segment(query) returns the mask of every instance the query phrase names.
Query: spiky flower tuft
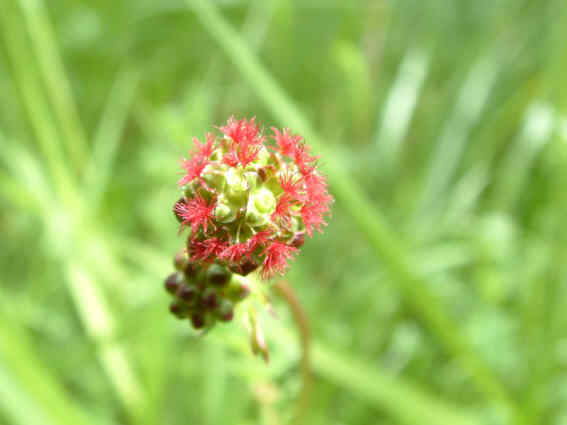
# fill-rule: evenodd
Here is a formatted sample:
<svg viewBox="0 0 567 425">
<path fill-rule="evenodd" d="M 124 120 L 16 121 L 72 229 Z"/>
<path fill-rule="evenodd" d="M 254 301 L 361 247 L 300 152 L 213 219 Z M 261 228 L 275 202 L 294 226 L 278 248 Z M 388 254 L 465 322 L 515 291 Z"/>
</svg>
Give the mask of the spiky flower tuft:
<svg viewBox="0 0 567 425">
<path fill-rule="evenodd" d="M 208 133 L 204 144 L 195 137 L 189 158 L 181 160 L 183 175 L 178 183 L 183 194 L 173 206 L 173 211 L 180 223 L 180 233 L 188 228 L 189 232 L 185 249 L 178 253 L 174 262 L 177 271 L 166 279 L 165 288 L 173 298 L 169 311 L 179 318 L 188 318 L 195 329 L 209 329 L 215 322 L 232 320 L 235 306 L 254 291 L 235 274 L 244 276 L 256 270 L 264 281 L 279 273 L 283 275 L 289 266 L 288 262 L 297 254 L 305 240 L 305 235 L 312 236 L 314 230 L 321 231 L 332 200 L 327 190 L 326 178 L 317 170 L 317 159 L 299 135 L 294 135 L 287 129 L 281 131 L 273 127 L 267 136 L 255 119 L 248 120 L 231 117 L 225 125 L 218 127 L 219 133 Z M 263 346 L 258 340 L 261 330 L 255 314 L 250 313 L 252 336 L 257 348 Z M 266 349 L 260 351 L 267 357 Z"/>
<path fill-rule="evenodd" d="M 317 157 L 310 154 L 310 149 L 298 135 L 292 135 L 288 129 L 281 131 L 272 127 L 272 134 L 267 136 L 254 118 L 237 120 L 232 116 L 225 125 L 219 127 L 221 136 L 208 133 L 205 144 L 194 138 L 194 146 L 189 159 L 182 160 L 184 175 L 179 182 L 184 196 L 174 205 L 174 211 L 181 223 L 181 229 L 189 228 L 191 232 L 187 247 L 191 260 L 206 263 L 217 262 L 225 265 L 232 271 L 242 274 L 260 266 L 262 277 L 266 279 L 285 272 L 288 266 L 287 260 L 298 250 L 297 241 L 304 238 L 304 233 L 311 237 L 314 230 L 321 231 L 332 199 L 327 190 L 326 178 L 317 170 Z"/>
</svg>

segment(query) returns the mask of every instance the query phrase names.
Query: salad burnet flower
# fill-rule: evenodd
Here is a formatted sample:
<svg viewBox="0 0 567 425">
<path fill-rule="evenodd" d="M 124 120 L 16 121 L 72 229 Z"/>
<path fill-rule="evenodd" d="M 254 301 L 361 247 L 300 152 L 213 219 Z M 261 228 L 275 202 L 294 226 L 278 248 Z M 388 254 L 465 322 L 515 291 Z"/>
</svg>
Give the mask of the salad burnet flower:
<svg viewBox="0 0 567 425">
<path fill-rule="evenodd" d="M 178 317 L 190 319 L 193 326 L 198 329 L 209 326 L 218 320 L 230 321 L 234 314 L 234 306 L 248 295 L 249 289 L 237 279 L 232 279 L 233 274 L 244 276 L 256 270 L 263 280 L 284 274 L 305 240 L 305 235 L 311 237 L 315 230 L 321 232 L 333 198 L 328 192 L 326 178 L 318 171 L 317 157 L 311 154 L 309 146 L 287 129 L 281 131 L 275 128 L 266 133 L 254 118 L 248 120 L 231 117 L 225 125 L 218 127 L 218 134 L 208 133 L 204 142 L 193 138 L 193 147 L 188 158 L 182 160 L 183 175 L 178 182 L 182 194 L 172 209 L 180 224 L 180 233 L 189 230 L 185 249 L 176 256 L 175 263 L 177 271 L 165 281 L 165 288 L 174 298 L 169 310 Z"/>
</svg>

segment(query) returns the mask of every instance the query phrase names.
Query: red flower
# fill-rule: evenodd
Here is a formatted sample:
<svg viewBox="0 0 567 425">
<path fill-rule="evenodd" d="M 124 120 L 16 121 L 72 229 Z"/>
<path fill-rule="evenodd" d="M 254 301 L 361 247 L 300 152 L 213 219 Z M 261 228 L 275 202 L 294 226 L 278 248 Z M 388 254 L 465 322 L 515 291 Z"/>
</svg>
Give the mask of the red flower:
<svg viewBox="0 0 567 425">
<path fill-rule="evenodd" d="M 220 258 L 226 261 L 233 263 L 237 263 L 241 261 L 242 257 L 248 254 L 248 247 L 247 243 L 235 243 L 237 244 L 228 245 L 219 255 Z"/>
<path fill-rule="evenodd" d="M 321 175 L 312 170 L 310 173 L 304 176 L 306 190 L 307 192 L 307 201 L 303 206 L 300 211 L 307 233 L 311 238 L 312 234 L 313 228 L 321 232 L 321 226 L 325 224 L 323 216 L 329 212 L 329 206 L 332 201 L 332 197 L 328 194 L 327 189 L 326 179 Z"/>
<path fill-rule="evenodd" d="M 240 120 L 236 120 L 232 115 L 228 121 L 226 125 L 219 128 L 222 133 L 226 136 L 233 140 L 236 144 L 240 145 L 245 142 L 251 140 L 258 138 L 260 130 L 255 122 L 255 118 L 252 118 L 249 122 L 245 119 Z"/>
<path fill-rule="evenodd" d="M 294 254 L 298 249 L 280 242 L 275 241 L 263 251 L 262 255 L 265 255 L 261 275 L 262 279 L 267 279 L 277 273 L 283 275 L 289 266 L 287 260 L 292 258 Z"/>
<path fill-rule="evenodd" d="M 186 175 L 181 179 L 179 180 L 178 185 L 182 186 L 189 183 L 197 178 L 201 179 L 201 174 L 210 161 L 209 160 L 212 154 L 215 141 L 214 133 L 208 133 L 206 137 L 206 143 L 202 144 L 200 142 L 197 138 L 193 138 L 194 149 L 191 153 L 191 157 L 189 160 L 185 159 L 182 162 L 182 168 L 186 170 Z"/>
<path fill-rule="evenodd" d="M 290 209 L 293 205 L 297 204 L 288 193 L 283 193 L 278 200 L 275 210 L 272 214 L 270 219 L 275 220 L 279 219 L 287 226 L 290 224 L 291 216 L 292 215 Z"/>
<path fill-rule="evenodd" d="M 254 235 L 246 242 L 248 246 L 249 254 L 250 255 L 252 255 L 256 249 L 257 248 L 262 245 L 267 241 L 271 234 L 271 232 L 266 230 L 267 231 L 262 231 L 257 233 Z"/>
<path fill-rule="evenodd" d="M 262 265 L 261 275 L 265 278 L 277 273 L 283 273 L 287 267 L 287 262 L 304 242 L 305 234 L 311 237 L 315 230 L 321 231 L 332 200 L 328 192 L 326 179 L 317 170 L 318 157 L 311 154 L 309 146 L 303 142 L 301 136 L 292 134 L 289 129 L 280 130 L 273 128 L 269 144 L 255 119 L 236 119 L 232 116 L 225 125 L 218 128 L 223 135 L 219 137 L 212 133 L 207 134 L 204 144 L 195 138 L 190 159 L 185 159 L 182 164 L 185 174 L 178 184 L 185 185 L 182 198 L 175 206 L 175 213 L 182 223 L 180 228 L 190 227 L 189 251 L 192 259 L 205 262 L 217 261 L 233 270 L 247 271 L 250 265 Z M 258 200 L 251 198 L 258 191 L 270 191 L 276 203 L 267 203 L 270 215 L 259 222 L 254 214 L 247 214 Z M 258 156 L 265 153 L 271 157 L 266 161 Z M 214 199 L 207 202 L 203 197 L 206 193 Z M 218 199 L 219 217 L 214 214 Z M 231 180 L 231 173 L 239 177 Z"/>
<path fill-rule="evenodd" d="M 221 254 L 226 248 L 226 243 L 220 240 L 215 237 L 201 241 L 194 239 L 190 240 L 189 251 L 190 257 L 192 261 L 196 261 L 211 262 Z"/>
<path fill-rule="evenodd" d="M 220 131 L 226 136 L 232 140 L 230 147 L 230 152 L 223 157 L 223 162 L 233 167 L 240 163 L 244 168 L 251 162 L 255 160 L 262 146 L 265 139 L 260 133 L 260 128 L 256 125 L 254 117 L 249 122 L 245 119 L 237 120 L 232 116 L 228 121 L 227 125 L 220 127 Z"/>
<path fill-rule="evenodd" d="M 224 163 L 232 167 L 236 167 L 238 165 L 239 161 L 238 155 L 237 155 L 236 151 L 232 150 L 224 155 L 222 161 Z"/>
<path fill-rule="evenodd" d="M 184 159 L 181 166 L 186 171 L 186 175 L 178 181 L 178 185 L 182 186 L 191 182 L 196 178 L 201 178 L 201 174 L 204 169 L 209 163 L 208 159 L 203 157 L 200 155 L 195 155 L 188 160 Z"/>
<path fill-rule="evenodd" d="M 209 159 L 212 154 L 215 141 L 215 135 L 212 133 L 207 133 L 206 138 L 206 143 L 201 144 L 198 138 L 194 137 L 193 142 L 195 147 L 195 151 L 192 155 L 197 155 L 202 158 Z"/>
<path fill-rule="evenodd" d="M 257 247 L 265 243 L 270 234 L 270 231 L 262 231 L 252 236 L 249 240 L 245 242 L 228 245 L 226 247 L 219 255 L 220 258 L 226 261 L 234 263 L 239 263 L 244 256 L 250 259 Z"/>
<path fill-rule="evenodd" d="M 205 233 L 207 232 L 207 228 L 209 221 L 214 228 L 214 225 L 212 221 L 214 208 L 217 206 L 214 200 L 209 204 L 198 194 L 194 198 L 184 202 L 178 202 L 175 207 L 176 214 L 182 219 L 182 229 L 185 226 L 190 226 L 192 234 L 196 233 L 202 224 Z"/>
<path fill-rule="evenodd" d="M 260 141 L 260 145 L 256 141 L 251 141 L 241 144 L 238 150 L 237 155 L 242 167 L 246 167 L 249 163 L 255 160 L 262 146 Z"/>
<path fill-rule="evenodd" d="M 300 201 L 305 197 L 299 193 L 303 187 L 303 178 L 299 178 L 294 182 L 295 177 L 292 173 L 288 172 L 284 174 L 281 174 L 279 178 L 280 184 L 284 192 L 291 197 Z"/>
<path fill-rule="evenodd" d="M 282 135 L 277 128 L 273 127 L 271 128 L 275 135 L 271 137 L 276 141 L 279 148 L 279 152 L 283 155 L 293 157 L 299 141 L 301 141 L 302 137 L 298 135 L 291 136 L 289 129 L 284 129 Z"/>
</svg>

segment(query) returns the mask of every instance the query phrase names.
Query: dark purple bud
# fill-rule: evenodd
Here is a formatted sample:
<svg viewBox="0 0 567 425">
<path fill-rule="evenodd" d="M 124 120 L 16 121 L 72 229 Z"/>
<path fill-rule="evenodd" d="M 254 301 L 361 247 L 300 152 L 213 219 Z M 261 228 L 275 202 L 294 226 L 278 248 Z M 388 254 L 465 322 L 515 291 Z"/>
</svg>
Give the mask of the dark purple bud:
<svg viewBox="0 0 567 425">
<path fill-rule="evenodd" d="M 172 273 L 165 281 L 165 287 L 166 291 L 172 294 L 175 294 L 178 290 L 179 287 L 183 281 L 183 276 L 179 273 Z"/>
<path fill-rule="evenodd" d="M 220 316 L 220 320 L 221 320 L 225 322 L 229 322 L 233 320 L 234 315 L 234 311 L 232 310 Z"/>
<path fill-rule="evenodd" d="M 216 286 L 220 287 L 226 285 L 230 279 L 231 273 L 224 267 L 218 264 L 211 264 L 207 270 L 206 275 L 210 283 Z"/>
<path fill-rule="evenodd" d="M 205 309 L 212 310 L 216 309 L 219 305 L 219 302 L 217 294 L 211 289 L 207 289 L 204 293 L 201 299 L 201 304 Z"/>
<path fill-rule="evenodd" d="M 200 329 L 204 327 L 205 325 L 205 319 L 203 315 L 198 313 L 196 313 L 191 315 L 191 322 L 194 329 Z"/>
<path fill-rule="evenodd" d="M 259 264 L 253 261 L 249 260 L 235 267 L 231 267 L 231 271 L 240 275 L 245 276 L 249 274 L 255 270 L 259 267 Z"/>
<path fill-rule="evenodd" d="M 182 306 L 175 302 L 172 302 L 169 307 L 170 312 L 178 318 L 180 319 L 186 317 L 185 310 Z"/>
<path fill-rule="evenodd" d="M 185 270 L 184 270 L 186 278 L 190 279 L 194 278 L 197 274 L 199 269 L 197 265 L 194 263 L 190 261 L 189 261 L 186 266 Z"/>
<path fill-rule="evenodd" d="M 178 297 L 185 302 L 188 303 L 192 301 L 196 298 L 197 294 L 197 289 L 193 286 L 189 286 L 183 285 L 185 286 L 181 286 L 177 293 Z"/>
</svg>

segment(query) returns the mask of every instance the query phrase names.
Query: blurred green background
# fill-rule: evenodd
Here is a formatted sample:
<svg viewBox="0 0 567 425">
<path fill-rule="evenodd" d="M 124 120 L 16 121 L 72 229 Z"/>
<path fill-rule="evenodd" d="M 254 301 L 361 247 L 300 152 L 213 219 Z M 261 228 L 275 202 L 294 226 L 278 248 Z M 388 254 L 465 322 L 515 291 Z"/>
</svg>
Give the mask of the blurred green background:
<svg viewBox="0 0 567 425">
<path fill-rule="evenodd" d="M 563 0 L 392 1 L 282 0 L 94 0 L 0 0 L 0 424 L 106 425 L 115 424 L 299 424 L 294 415 L 301 385 L 300 350 L 294 322 L 284 303 L 275 301 L 277 317 L 265 316 L 272 359 L 268 366 L 250 353 L 245 330 L 237 322 L 217 327 L 203 339 L 169 314 L 162 280 L 171 270 L 171 257 L 183 242 L 170 209 L 178 194 L 179 158 L 187 154 L 192 136 L 200 136 L 232 115 L 257 118 L 267 126 L 289 127 L 304 135 L 318 155 L 336 201 L 326 232 L 308 241 L 287 276 L 308 314 L 313 338 L 312 363 L 314 379 L 304 424 L 468 424 L 567 425 L 567 288 L 565 259 L 567 250 L 567 6 Z"/>
</svg>

